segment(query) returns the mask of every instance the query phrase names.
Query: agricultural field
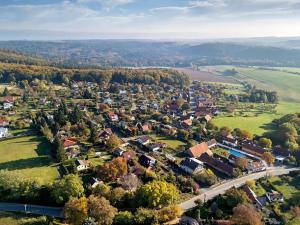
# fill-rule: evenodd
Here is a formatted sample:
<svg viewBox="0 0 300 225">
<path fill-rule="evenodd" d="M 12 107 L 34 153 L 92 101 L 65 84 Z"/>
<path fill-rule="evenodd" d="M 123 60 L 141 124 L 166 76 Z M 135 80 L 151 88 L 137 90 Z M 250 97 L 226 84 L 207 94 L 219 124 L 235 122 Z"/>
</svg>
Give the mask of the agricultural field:
<svg viewBox="0 0 300 225">
<path fill-rule="evenodd" d="M 42 183 L 47 183 L 52 182 L 59 176 L 57 168 L 53 162 L 49 155 L 51 148 L 50 144 L 42 137 L 32 136 L 28 136 L 30 137 L 25 137 L 7 140 L 0 142 L 0 152 L 1 156 L 0 161 L 0 169 L 14 170 L 18 170 L 26 178 L 30 178 L 35 179 Z M 40 175 L 43 174 L 43 176 Z"/>
<path fill-rule="evenodd" d="M 247 112 L 243 112 L 243 114 L 236 113 L 233 115 L 223 114 L 213 120 L 213 121 L 218 127 L 227 126 L 233 129 L 238 128 L 246 129 L 255 134 L 260 135 L 268 131 L 272 130 L 271 122 L 275 119 L 289 113 L 300 112 L 300 75 L 294 73 L 300 72 L 300 68 L 280 68 L 276 69 L 270 68 L 244 67 L 222 66 L 210 66 L 208 67 L 200 67 L 204 72 L 208 71 L 219 76 L 233 79 L 238 82 L 246 82 L 256 86 L 258 88 L 270 91 L 277 91 L 280 100 L 274 111 L 276 112 L 272 112 L 261 110 L 259 113 L 251 111 Z M 227 84 L 227 88 L 223 91 L 227 94 L 236 94 L 244 92 L 242 86 Z M 237 74 L 230 76 L 224 75 L 224 71 L 229 69 L 236 69 Z"/>
</svg>

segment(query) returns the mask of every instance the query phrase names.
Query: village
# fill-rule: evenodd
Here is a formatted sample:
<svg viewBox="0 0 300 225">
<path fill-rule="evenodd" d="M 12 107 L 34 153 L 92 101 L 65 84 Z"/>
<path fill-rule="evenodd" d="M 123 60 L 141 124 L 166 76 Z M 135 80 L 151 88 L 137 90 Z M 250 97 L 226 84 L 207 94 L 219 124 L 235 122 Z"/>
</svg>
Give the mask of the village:
<svg viewBox="0 0 300 225">
<path fill-rule="evenodd" d="M 189 87 L 183 87 L 165 84 L 138 84 L 134 83 L 120 84 L 109 84 L 101 87 L 96 83 L 81 81 L 59 86 L 54 91 L 46 81 L 36 80 L 30 84 L 26 84 L 24 91 L 6 88 L 1 101 L 0 132 L 1 141 L 13 138 L 40 134 L 44 136 L 52 146 L 51 155 L 58 163 L 58 169 L 60 176 L 71 174 L 77 174 L 82 178 L 84 185 L 91 190 L 106 183 L 117 182 L 132 176 L 136 181 L 135 185 L 130 187 L 130 191 L 137 190 L 140 185 L 146 181 L 158 179 L 167 181 L 174 184 L 181 192 L 180 201 L 185 201 L 201 193 L 203 188 L 209 188 L 233 179 L 264 171 L 275 166 L 281 167 L 289 164 L 290 150 L 280 146 L 272 146 L 269 139 L 262 137 L 255 137 L 247 131 L 238 129 L 232 131 L 227 127 L 218 128 L 211 121 L 227 108 L 219 104 L 224 95 L 221 87 L 213 84 L 193 81 Z M 249 185 L 242 187 L 255 207 L 264 208 L 265 202 L 284 201 L 282 195 L 275 191 L 266 193 L 265 198 L 258 198 Z M 125 171 L 121 169 L 124 163 L 129 168 Z M 116 165 L 114 175 L 110 174 Z"/>
</svg>

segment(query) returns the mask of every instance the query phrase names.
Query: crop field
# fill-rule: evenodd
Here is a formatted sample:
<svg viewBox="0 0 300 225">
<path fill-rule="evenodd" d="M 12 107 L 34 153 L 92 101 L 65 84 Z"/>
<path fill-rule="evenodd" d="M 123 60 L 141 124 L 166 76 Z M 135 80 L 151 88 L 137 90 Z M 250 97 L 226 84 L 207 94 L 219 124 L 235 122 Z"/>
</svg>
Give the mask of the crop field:
<svg viewBox="0 0 300 225">
<path fill-rule="evenodd" d="M 221 115 L 213 119 L 213 121 L 218 127 L 227 126 L 233 129 L 238 128 L 246 129 L 255 134 L 260 135 L 267 131 L 272 130 L 271 122 L 275 119 L 287 114 L 292 113 L 300 112 L 300 68 L 267 68 L 245 67 L 221 66 L 210 66 L 206 67 L 202 67 L 203 71 L 210 71 L 217 76 L 222 76 L 226 79 L 230 78 L 240 82 L 246 82 L 256 86 L 258 88 L 270 91 L 275 91 L 278 93 L 280 101 L 275 109 L 274 113 L 267 112 L 254 113 L 252 112 L 244 113 L 240 115 Z M 229 86 L 223 91 L 228 94 L 238 94 L 244 91 L 237 85 L 233 85 L 231 86 L 227 84 Z M 229 69 L 235 69 L 238 73 L 231 76 L 223 75 L 223 72 Z"/>
<path fill-rule="evenodd" d="M 43 183 L 48 183 L 53 181 L 59 176 L 57 168 L 52 161 L 51 157 L 49 156 L 51 147 L 44 138 L 35 136 L 25 137 L 2 141 L 0 143 L 0 169 L 14 170 L 18 170 L 26 178 L 30 178 L 35 179 Z"/>
<path fill-rule="evenodd" d="M 210 82 L 227 83 L 237 83 L 235 80 L 230 77 L 226 77 L 217 74 L 208 70 L 206 71 L 198 71 L 191 68 L 176 68 L 177 71 L 183 72 L 189 75 L 190 79 L 195 80 Z"/>
</svg>

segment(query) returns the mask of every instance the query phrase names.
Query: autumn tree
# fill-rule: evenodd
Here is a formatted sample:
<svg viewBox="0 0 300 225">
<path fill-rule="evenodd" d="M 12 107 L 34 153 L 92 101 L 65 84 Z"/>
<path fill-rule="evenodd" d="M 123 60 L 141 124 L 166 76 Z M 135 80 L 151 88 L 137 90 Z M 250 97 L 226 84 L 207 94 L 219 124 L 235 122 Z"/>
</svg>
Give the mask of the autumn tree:
<svg viewBox="0 0 300 225">
<path fill-rule="evenodd" d="M 148 207 L 161 208 L 165 206 L 167 206 L 176 202 L 179 196 L 179 193 L 175 185 L 162 181 L 155 180 L 153 181 L 141 186 L 137 194 L 137 198 L 139 201 L 141 205 Z"/>
<path fill-rule="evenodd" d="M 120 178 L 119 182 L 123 189 L 130 191 L 136 191 L 138 187 L 139 187 L 141 183 L 138 177 L 134 174 L 127 174 L 129 175 L 124 175 L 124 176 Z"/>
<path fill-rule="evenodd" d="M 220 136 L 223 137 L 225 137 L 231 134 L 232 130 L 231 132 L 231 129 L 225 126 L 219 129 L 221 130 L 218 132 L 220 132 Z"/>
<path fill-rule="evenodd" d="M 156 221 L 160 223 L 160 224 L 173 220 L 182 216 L 183 212 L 179 205 L 171 205 L 169 206 L 168 206 L 156 211 L 155 216 Z"/>
<path fill-rule="evenodd" d="M 69 174 L 69 175 L 64 176 L 61 180 L 56 182 L 53 186 L 52 195 L 54 199 L 57 203 L 62 203 L 66 202 L 72 198 L 82 197 L 84 194 L 84 189 L 82 181 L 78 176 L 73 174 Z"/>
<path fill-rule="evenodd" d="M 69 223 L 73 225 L 81 225 L 88 214 L 88 203 L 86 198 L 84 197 L 78 198 L 80 199 L 74 198 L 72 199 L 67 202 L 64 207 L 64 214 L 67 221 Z"/>
<path fill-rule="evenodd" d="M 264 152 L 262 157 L 263 161 L 264 159 L 268 165 L 270 165 L 274 163 L 275 162 L 275 158 L 272 153 L 268 152 Z"/>
<path fill-rule="evenodd" d="M 248 161 L 247 158 L 243 157 L 240 157 L 236 159 L 235 162 L 236 166 L 240 168 L 241 170 L 245 170 L 246 169 L 248 165 Z"/>
<path fill-rule="evenodd" d="M 260 138 L 258 143 L 260 147 L 261 146 L 263 148 L 268 148 L 268 149 L 272 148 L 272 141 L 270 139 L 266 138 Z"/>
<path fill-rule="evenodd" d="M 116 157 L 118 158 L 114 158 L 111 162 L 106 163 L 98 168 L 97 172 L 99 177 L 103 180 L 108 181 L 113 181 L 127 174 L 127 164 L 125 159 L 121 157 Z"/>
<path fill-rule="evenodd" d="M 121 145 L 121 141 L 117 136 L 113 134 L 113 135 L 110 136 L 106 143 L 106 146 L 110 149 L 108 150 L 112 150 L 120 146 Z"/>
<path fill-rule="evenodd" d="M 226 191 L 224 196 L 223 197 L 225 201 L 228 208 L 232 208 L 238 205 L 239 204 L 243 204 L 250 203 L 250 200 L 247 195 L 243 190 L 240 190 L 234 187 Z"/>
<path fill-rule="evenodd" d="M 246 204 L 239 204 L 233 209 L 233 213 L 232 220 L 236 225 L 261 225 L 263 224 L 261 220 L 262 220 L 262 218 L 260 214 L 255 210 L 253 206 Z"/>
<path fill-rule="evenodd" d="M 88 200 L 89 216 L 93 218 L 97 221 L 98 225 L 111 225 L 115 216 L 117 213 L 117 209 L 112 206 L 111 206 L 109 201 L 103 197 L 99 197 L 92 195 L 88 198 Z"/>
</svg>

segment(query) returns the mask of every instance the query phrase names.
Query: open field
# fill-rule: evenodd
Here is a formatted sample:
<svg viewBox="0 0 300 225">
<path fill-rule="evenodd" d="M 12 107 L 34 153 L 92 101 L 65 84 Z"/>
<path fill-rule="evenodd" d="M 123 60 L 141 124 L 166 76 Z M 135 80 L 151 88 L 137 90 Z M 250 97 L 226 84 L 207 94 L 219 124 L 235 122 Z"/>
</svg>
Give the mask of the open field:
<svg viewBox="0 0 300 225">
<path fill-rule="evenodd" d="M 177 71 L 183 72 L 189 75 L 190 79 L 195 80 L 210 82 L 229 83 L 236 83 L 236 81 L 230 77 L 225 77 L 209 71 L 198 71 L 191 68 L 176 68 Z"/>
<path fill-rule="evenodd" d="M 41 217 L 32 217 L 26 216 L 22 214 L 12 213 L 4 212 L 0 212 L 0 225 L 31 225 L 35 224 L 37 225 L 41 224 L 46 224 L 46 222 L 45 218 Z"/>
<path fill-rule="evenodd" d="M 260 135 L 267 131 L 272 130 L 272 126 L 270 124 L 273 120 L 287 114 L 292 113 L 300 112 L 300 75 L 293 73 L 300 72 L 300 68 L 285 68 L 265 69 L 254 67 L 245 67 L 223 66 L 208 66 L 201 69 L 204 71 L 209 71 L 217 76 L 222 76 L 226 79 L 230 78 L 242 82 L 247 82 L 254 85 L 259 88 L 270 91 L 275 91 L 278 93 L 280 101 L 276 108 L 276 113 L 263 112 L 258 114 L 254 113 L 247 113 L 247 116 L 241 115 L 227 116 L 229 115 L 221 115 L 213 119 L 213 121 L 218 127 L 227 126 L 233 129 L 238 128 L 246 129 L 255 134 Z M 241 87 L 237 86 L 231 86 L 227 83 L 228 87 L 223 91 L 228 94 L 237 94 L 243 91 Z M 229 69 L 235 69 L 238 73 L 232 76 L 222 75 L 224 71 Z M 210 82 L 209 78 L 207 81 Z"/>
<path fill-rule="evenodd" d="M 155 135 L 151 135 L 149 136 L 155 140 L 155 141 L 164 143 L 169 147 L 175 150 L 179 150 L 187 144 L 175 138 L 174 139 L 170 137 L 161 136 Z"/>
<path fill-rule="evenodd" d="M 17 170 L 21 172 L 24 177 L 38 180 L 42 183 L 46 183 L 54 181 L 59 175 L 56 167 L 53 163 L 49 155 L 50 153 L 51 147 L 44 138 L 35 136 L 31 136 L 29 137 L 25 137 L 14 139 L 2 141 L 0 143 L 0 152 L 1 156 L 0 161 L 0 169 Z"/>
</svg>

